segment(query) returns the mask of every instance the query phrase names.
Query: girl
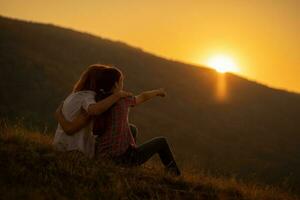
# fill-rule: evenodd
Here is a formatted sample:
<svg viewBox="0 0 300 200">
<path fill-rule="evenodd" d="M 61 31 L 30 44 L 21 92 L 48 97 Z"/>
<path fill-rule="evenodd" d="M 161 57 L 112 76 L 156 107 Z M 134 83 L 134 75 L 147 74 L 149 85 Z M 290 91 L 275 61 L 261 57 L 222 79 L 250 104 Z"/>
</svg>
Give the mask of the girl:
<svg viewBox="0 0 300 200">
<path fill-rule="evenodd" d="M 103 76 L 102 71 L 108 67 L 103 65 L 96 64 L 91 66 L 85 71 L 84 71 L 79 80 L 75 85 L 71 94 L 66 98 L 61 107 L 61 114 L 59 119 L 63 117 L 64 120 L 71 120 L 75 119 L 78 123 L 74 126 L 65 126 L 63 127 L 59 124 L 56 131 L 54 139 L 53 144 L 57 150 L 64 151 L 71 151 L 75 150 L 79 151 L 83 153 L 89 157 L 93 157 L 95 150 L 95 141 L 94 137 L 92 133 L 92 121 L 88 120 L 88 116 L 99 115 L 105 111 L 121 98 L 131 95 L 130 93 L 123 91 L 120 87 L 116 87 L 113 93 L 100 101 L 96 103 L 95 98 L 96 94 L 100 92 Z M 83 109 L 88 115 L 80 115 Z M 77 115 L 80 118 L 76 118 Z"/>
<path fill-rule="evenodd" d="M 96 153 L 97 157 L 109 157 L 118 164 L 135 165 L 141 165 L 151 158 L 154 154 L 158 153 L 162 162 L 168 171 L 175 175 L 180 175 L 180 171 L 178 168 L 166 139 L 163 137 L 157 137 L 141 145 L 137 146 L 133 137 L 131 128 L 128 121 L 129 108 L 139 105 L 157 96 L 165 97 L 166 93 L 163 89 L 155 89 L 157 90 L 146 91 L 136 96 L 128 96 L 120 99 L 109 109 L 101 115 L 94 118 L 94 134 L 97 135 Z M 105 78 L 105 82 L 102 86 L 101 91 L 97 98 L 101 101 L 117 91 L 123 89 L 123 76 L 120 70 L 113 68 L 106 68 L 103 72 Z M 70 126 L 76 126 L 76 122 L 72 121 Z M 64 121 L 60 121 L 60 123 L 64 123 Z"/>
</svg>

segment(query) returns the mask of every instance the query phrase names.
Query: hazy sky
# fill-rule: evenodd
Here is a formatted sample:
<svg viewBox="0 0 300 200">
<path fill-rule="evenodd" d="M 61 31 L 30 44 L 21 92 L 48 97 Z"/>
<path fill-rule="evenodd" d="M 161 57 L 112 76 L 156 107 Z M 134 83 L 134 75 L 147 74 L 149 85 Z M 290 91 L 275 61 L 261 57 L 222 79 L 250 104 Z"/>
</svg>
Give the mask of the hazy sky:
<svg viewBox="0 0 300 200">
<path fill-rule="evenodd" d="M 190 63 L 205 64 L 210 57 L 218 54 L 227 55 L 234 60 L 239 70 L 238 74 L 274 87 L 300 92 L 300 0 L 162 0 L 88 0 L 84 1 L 74 0 L 0 0 L 0 15 L 35 21 L 51 23 L 87 32 L 107 38 L 122 41 L 157 55 Z"/>
</svg>

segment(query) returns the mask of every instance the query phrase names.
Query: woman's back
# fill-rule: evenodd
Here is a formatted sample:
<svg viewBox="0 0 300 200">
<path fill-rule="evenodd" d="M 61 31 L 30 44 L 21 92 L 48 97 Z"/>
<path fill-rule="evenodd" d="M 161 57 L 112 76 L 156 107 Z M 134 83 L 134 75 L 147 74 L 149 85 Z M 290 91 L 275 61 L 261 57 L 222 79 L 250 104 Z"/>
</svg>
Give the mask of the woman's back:
<svg viewBox="0 0 300 200">
<path fill-rule="evenodd" d="M 93 157 L 94 153 L 94 137 L 92 134 L 92 120 L 90 123 L 72 135 L 67 135 L 59 124 L 56 131 L 54 141 L 53 143 L 57 150 L 63 151 L 67 151 L 78 150 L 90 157 Z M 81 91 L 70 94 L 64 101 L 62 109 L 62 113 L 66 119 L 66 120 L 71 121 L 79 114 L 81 109 L 87 110 L 89 105 L 95 103 L 95 92 L 91 91 Z"/>
<path fill-rule="evenodd" d="M 94 121 L 95 125 L 100 124 L 105 126 L 100 126 L 96 128 L 94 127 L 94 134 L 98 135 L 97 142 L 97 155 L 101 155 L 117 156 L 125 152 L 130 145 L 135 146 L 136 145 L 130 129 L 128 119 L 129 109 L 136 104 L 135 97 L 127 97 L 121 99 L 110 108 L 110 109 L 100 116 L 97 116 Z"/>
</svg>

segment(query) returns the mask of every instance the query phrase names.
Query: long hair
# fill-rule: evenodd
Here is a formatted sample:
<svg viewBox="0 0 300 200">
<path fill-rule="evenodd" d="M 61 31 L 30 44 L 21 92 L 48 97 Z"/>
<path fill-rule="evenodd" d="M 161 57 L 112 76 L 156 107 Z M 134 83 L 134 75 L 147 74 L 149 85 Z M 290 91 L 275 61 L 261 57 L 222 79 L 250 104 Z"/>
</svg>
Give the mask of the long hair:
<svg viewBox="0 0 300 200">
<path fill-rule="evenodd" d="M 97 84 L 98 80 L 102 78 L 102 70 L 103 70 L 110 67 L 105 65 L 99 64 L 92 64 L 94 65 L 90 65 L 81 75 L 79 79 L 76 83 L 73 88 L 73 92 L 76 92 L 84 90 L 91 90 L 96 92 L 97 94 L 99 91 L 99 87 L 98 89 Z"/>
<path fill-rule="evenodd" d="M 122 72 L 116 68 L 112 67 L 108 68 L 106 68 L 101 70 L 102 77 L 101 78 L 98 82 L 100 90 L 98 94 L 97 92 L 96 99 L 96 101 L 99 101 L 111 95 L 112 94 L 112 90 L 115 85 L 120 79 L 122 76 Z M 102 115 L 97 115 L 93 117 L 94 122 L 93 125 L 93 134 L 95 135 L 99 135 L 103 134 L 106 129 L 107 119 L 107 114 L 108 116 L 110 112 L 110 108 L 108 110 L 101 114 Z"/>
<path fill-rule="evenodd" d="M 97 83 L 99 87 L 99 92 L 97 93 L 96 100 L 98 101 L 103 99 L 111 95 L 112 94 L 112 90 L 117 82 L 119 81 L 122 76 L 122 72 L 119 69 L 112 67 L 108 68 L 106 68 L 101 71 L 102 76 L 101 79 L 99 79 Z"/>
<path fill-rule="evenodd" d="M 89 66 L 82 74 L 80 78 L 74 86 L 73 88 L 73 92 L 76 92 L 86 90 L 91 90 L 95 92 L 96 92 L 98 100 L 100 100 L 110 95 L 112 90 L 115 85 L 115 83 L 119 81 L 122 75 L 122 72 L 118 69 L 117 68 L 99 64 L 96 64 Z"/>
</svg>

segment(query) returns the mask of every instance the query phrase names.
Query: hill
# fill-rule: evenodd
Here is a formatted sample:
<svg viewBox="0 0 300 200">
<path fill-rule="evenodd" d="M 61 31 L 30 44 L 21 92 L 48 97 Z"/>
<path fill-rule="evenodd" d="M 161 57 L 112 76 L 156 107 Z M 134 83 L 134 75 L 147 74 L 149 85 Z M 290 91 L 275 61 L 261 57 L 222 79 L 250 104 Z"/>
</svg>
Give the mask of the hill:
<svg viewBox="0 0 300 200">
<path fill-rule="evenodd" d="M 251 200 L 260 199 L 289 200 L 295 200 L 298 198 L 287 193 L 274 188 L 239 182 L 233 178 L 227 179 L 214 177 L 203 174 L 190 174 L 185 171 L 184 175 L 179 178 L 174 178 L 162 173 L 162 169 L 153 163 L 148 163 L 146 167 L 130 168 L 120 167 L 106 161 L 100 161 L 90 160 L 79 154 L 73 153 L 62 154 L 53 150 L 51 144 L 52 138 L 42 133 L 28 131 L 19 124 L 8 125 L 1 120 L 0 145 L 0 190 L 1 198 L 6 199 L 112 199 L 219 199 L 247 199 Z"/>
<path fill-rule="evenodd" d="M 158 87 L 165 87 L 168 93 L 168 98 L 153 101 L 131 111 L 131 121 L 139 127 L 139 143 L 154 136 L 160 135 L 167 136 L 182 167 L 187 165 L 200 170 L 207 170 L 215 174 L 230 175 L 234 174 L 237 178 L 256 180 L 270 184 L 279 184 L 295 190 L 300 187 L 300 133 L 300 95 L 268 87 L 232 74 L 226 74 L 222 77 L 214 71 L 203 67 L 165 59 L 148 53 L 123 43 L 102 38 L 49 24 L 42 24 L 0 17 L 0 63 L 1 67 L 0 80 L 0 117 L 12 120 L 22 118 L 29 128 L 39 126 L 42 130 L 46 125 L 48 132 L 53 134 L 55 126 L 53 112 L 57 106 L 69 93 L 73 85 L 85 67 L 93 63 L 111 64 L 120 68 L 126 76 L 125 83 L 126 88 L 136 93 L 141 91 Z M 216 93 L 221 80 L 227 86 L 226 99 L 220 101 Z"/>
</svg>

